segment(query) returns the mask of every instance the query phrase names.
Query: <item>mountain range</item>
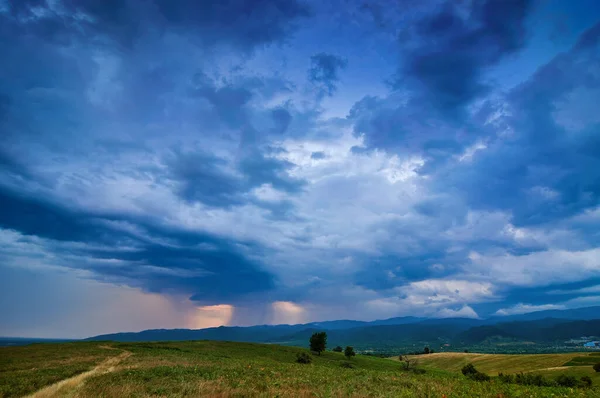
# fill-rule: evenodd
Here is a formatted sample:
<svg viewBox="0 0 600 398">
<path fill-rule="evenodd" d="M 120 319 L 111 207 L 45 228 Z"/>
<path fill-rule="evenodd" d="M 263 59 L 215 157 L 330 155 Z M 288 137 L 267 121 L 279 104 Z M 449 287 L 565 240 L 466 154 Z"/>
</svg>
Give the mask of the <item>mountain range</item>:
<svg viewBox="0 0 600 398">
<path fill-rule="evenodd" d="M 224 326 L 202 329 L 157 329 L 138 332 L 108 334 L 92 337 L 85 340 L 107 340 L 127 342 L 152 341 L 212 340 L 270 343 L 293 345 L 305 345 L 312 333 L 316 331 L 327 331 L 330 343 L 343 345 L 387 347 L 437 343 L 451 343 L 458 346 L 465 346 L 484 343 L 492 339 L 502 339 L 516 342 L 523 341 L 543 343 L 552 343 L 575 338 L 600 336 L 600 306 L 566 310 L 548 310 L 516 315 L 491 317 L 487 319 L 453 318 L 434 319 L 414 317 L 401 317 L 372 321 L 339 320 L 292 325 L 264 325 L 244 327 L 232 327 Z"/>
</svg>

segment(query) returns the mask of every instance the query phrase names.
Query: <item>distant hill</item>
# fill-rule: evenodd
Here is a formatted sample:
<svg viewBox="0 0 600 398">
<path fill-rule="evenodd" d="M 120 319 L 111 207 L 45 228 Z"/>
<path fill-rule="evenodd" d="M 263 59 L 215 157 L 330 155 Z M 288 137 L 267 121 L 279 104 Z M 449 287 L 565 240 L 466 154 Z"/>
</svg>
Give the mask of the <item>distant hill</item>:
<svg viewBox="0 0 600 398">
<path fill-rule="evenodd" d="M 304 345 L 312 333 L 319 330 L 327 330 L 330 344 L 340 345 L 369 346 L 418 345 L 422 342 L 436 342 L 463 345 L 479 344 L 493 338 L 500 338 L 518 341 L 551 342 L 586 336 L 600 336 L 600 306 L 564 311 L 541 311 L 529 314 L 490 318 L 485 320 L 464 318 L 429 319 L 414 317 L 401 317 L 369 322 L 348 320 L 328 321 L 294 325 L 265 325 L 246 327 L 219 327 L 194 330 L 186 329 L 166 329 L 150 330 L 134 333 L 119 333 L 96 336 L 85 340 L 107 340 L 127 342 L 150 341 L 218 340 L 223 341 L 269 343 L 293 345 Z"/>
<path fill-rule="evenodd" d="M 465 331 L 460 333 L 455 337 L 455 341 L 465 344 L 477 344 L 494 337 L 498 337 L 519 340 L 527 340 L 537 342 L 550 342 L 561 341 L 584 336 L 600 336 L 600 319 L 594 320 L 580 320 L 576 321 L 561 319 L 548 318 L 544 319 L 531 321 L 518 321 L 473 327 Z"/>
<path fill-rule="evenodd" d="M 548 318 L 578 320 L 591 320 L 600 318 L 600 306 L 595 306 L 589 307 L 565 310 L 546 310 L 514 315 L 504 316 L 493 316 L 484 321 L 486 323 L 503 323 L 513 321 L 523 321 L 540 320 Z"/>
</svg>

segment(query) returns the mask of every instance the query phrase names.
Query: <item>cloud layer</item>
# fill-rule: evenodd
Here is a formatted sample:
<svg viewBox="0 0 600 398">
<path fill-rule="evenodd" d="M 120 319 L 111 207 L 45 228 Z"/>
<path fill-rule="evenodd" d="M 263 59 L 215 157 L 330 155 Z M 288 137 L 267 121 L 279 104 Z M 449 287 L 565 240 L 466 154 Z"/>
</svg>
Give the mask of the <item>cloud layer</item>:
<svg viewBox="0 0 600 398">
<path fill-rule="evenodd" d="M 600 16 L 583 30 L 556 43 L 538 33 L 553 30 L 541 4 L 528 1 L 500 1 L 423 3 L 409 10 L 377 2 L 332 4 L 289 0 L 249 2 L 139 1 L 114 2 L 0 1 L 0 48 L 8 61 L 0 65 L 0 278 L 10 289 L 0 289 L 0 315 L 9 321 L 0 334 L 67 337 L 152 327 L 201 327 L 222 324 L 290 323 L 340 318 L 370 319 L 404 315 L 482 317 L 588 305 L 600 301 L 600 121 L 593 105 L 600 102 Z M 111 296 L 121 297 L 119 313 L 98 325 L 87 320 L 104 317 L 115 304 Z M 60 328 L 52 319 L 78 319 Z M 583 18 L 575 9 L 567 14 L 576 22 Z M 36 306 L 41 300 L 52 304 L 52 311 Z M 139 318 L 127 318 L 133 308 L 139 309 Z M 37 324 L 18 315 L 29 312 Z"/>
</svg>

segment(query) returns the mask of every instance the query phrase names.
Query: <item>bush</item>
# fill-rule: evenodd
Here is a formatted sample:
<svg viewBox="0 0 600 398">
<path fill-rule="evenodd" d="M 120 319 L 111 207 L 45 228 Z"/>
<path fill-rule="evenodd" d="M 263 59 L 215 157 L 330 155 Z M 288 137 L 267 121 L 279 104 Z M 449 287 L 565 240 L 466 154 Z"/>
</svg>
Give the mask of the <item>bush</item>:
<svg viewBox="0 0 600 398">
<path fill-rule="evenodd" d="M 578 385 L 578 381 L 574 376 L 570 376 L 562 374 L 558 376 L 555 380 L 558 385 L 564 387 L 575 387 Z"/>
<path fill-rule="evenodd" d="M 600 362 L 593 365 L 593 367 L 594 371 L 596 372 L 600 372 Z"/>
<path fill-rule="evenodd" d="M 343 352 L 343 348 L 341 346 L 337 346 L 331 351 L 338 352 Z"/>
<path fill-rule="evenodd" d="M 583 376 L 582 378 L 581 376 L 580 383 L 583 388 L 591 387 L 593 383 L 591 378 L 588 376 Z"/>
<path fill-rule="evenodd" d="M 351 363 L 347 362 L 343 362 L 339 365 L 343 368 L 346 368 L 353 369 L 354 367 L 355 366 Z"/>
<path fill-rule="evenodd" d="M 477 373 L 470 375 L 468 377 L 473 380 L 478 381 L 488 381 L 490 380 L 490 376 L 486 374 L 481 372 L 477 372 Z"/>
<path fill-rule="evenodd" d="M 466 364 L 461 370 L 462 374 L 471 379 L 477 381 L 488 381 L 490 380 L 490 376 L 477 370 L 476 369 L 473 364 Z"/>
<path fill-rule="evenodd" d="M 499 373 L 498 376 L 498 378 L 501 382 L 506 383 L 514 383 L 514 376 L 509 374 L 505 375 L 503 373 Z"/>
<path fill-rule="evenodd" d="M 351 357 L 356 355 L 353 349 L 353 347 L 349 346 L 347 346 L 344 351 L 344 355 L 348 358 L 352 358 Z"/>
<path fill-rule="evenodd" d="M 466 365 L 461 369 L 462 374 L 466 376 L 472 375 L 478 373 L 478 372 L 474 366 L 474 365 L 470 363 Z"/>
<path fill-rule="evenodd" d="M 424 354 L 428 354 L 430 353 L 430 349 L 429 347 L 425 347 L 423 351 Z"/>
<path fill-rule="evenodd" d="M 304 352 L 300 353 L 299 354 L 298 352 L 296 361 L 297 363 L 306 364 L 310 364 L 312 361 L 312 357 L 308 354 Z"/>
</svg>

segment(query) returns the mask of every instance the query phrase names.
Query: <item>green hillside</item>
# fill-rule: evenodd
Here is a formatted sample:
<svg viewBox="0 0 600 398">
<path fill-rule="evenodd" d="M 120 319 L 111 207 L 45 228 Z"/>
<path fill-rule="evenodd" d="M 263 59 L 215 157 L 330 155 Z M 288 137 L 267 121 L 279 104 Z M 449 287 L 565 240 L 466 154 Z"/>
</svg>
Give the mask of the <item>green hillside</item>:
<svg viewBox="0 0 600 398">
<path fill-rule="evenodd" d="M 2 348 L 0 352 L 0 397 L 16 397 L 38 392 L 36 397 L 68 396 L 73 397 L 192 397 L 196 396 L 223 397 L 340 397 L 344 396 L 367 397 L 549 397 L 599 397 L 600 391 L 596 386 L 591 389 L 523 386 L 497 382 L 478 382 L 469 380 L 457 372 L 436 369 L 430 362 L 424 374 L 403 370 L 398 360 L 357 355 L 348 361 L 341 353 L 326 352 L 319 356 L 311 355 L 312 364 L 296 363 L 297 353 L 309 353 L 306 349 L 273 345 L 206 341 L 187 342 L 133 343 L 88 342 L 82 343 L 47 344 Z M 542 367 L 575 358 L 576 354 L 546 358 L 536 362 Z M 438 354 L 430 354 L 427 359 L 437 358 Z M 52 384 L 64 379 L 68 380 L 60 384 Z M 524 361 L 533 356 L 522 356 Z M 444 368 L 453 368 L 447 363 Z"/>
</svg>

